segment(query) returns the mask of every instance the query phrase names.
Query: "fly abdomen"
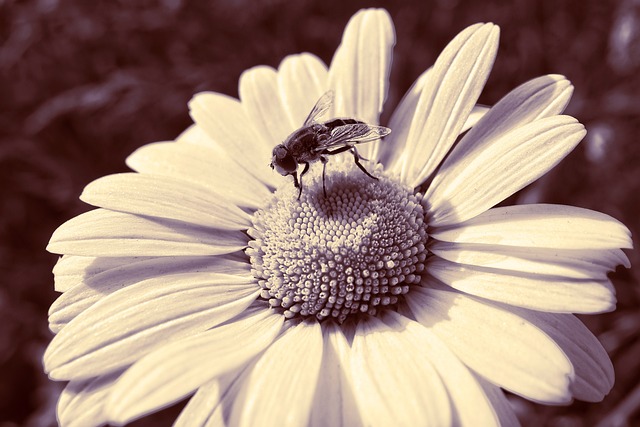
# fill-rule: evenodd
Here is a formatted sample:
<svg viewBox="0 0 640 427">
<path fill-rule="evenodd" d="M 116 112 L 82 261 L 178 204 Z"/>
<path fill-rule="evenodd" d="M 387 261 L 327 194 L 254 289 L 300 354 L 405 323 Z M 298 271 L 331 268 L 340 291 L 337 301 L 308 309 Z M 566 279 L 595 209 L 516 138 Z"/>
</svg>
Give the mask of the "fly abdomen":
<svg viewBox="0 0 640 427">
<path fill-rule="evenodd" d="M 346 125 L 355 124 L 366 124 L 363 122 L 355 119 L 345 118 L 337 118 L 339 119 L 334 119 L 324 123 L 324 126 L 328 127 L 329 129 L 333 129 L 337 127 Z"/>
</svg>

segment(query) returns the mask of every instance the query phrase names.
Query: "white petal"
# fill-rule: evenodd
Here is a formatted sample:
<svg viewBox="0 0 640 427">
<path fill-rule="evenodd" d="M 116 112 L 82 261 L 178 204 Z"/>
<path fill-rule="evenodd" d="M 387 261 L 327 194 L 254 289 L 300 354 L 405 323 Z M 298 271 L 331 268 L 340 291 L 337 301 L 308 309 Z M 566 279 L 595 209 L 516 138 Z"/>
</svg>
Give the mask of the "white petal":
<svg viewBox="0 0 640 427">
<path fill-rule="evenodd" d="M 197 427 L 206 425 L 212 413 L 218 405 L 226 391 L 222 386 L 218 378 L 211 380 L 199 387 L 197 391 L 189 400 L 189 401 L 173 424 L 173 427 Z"/>
<path fill-rule="evenodd" d="M 182 411 L 179 417 L 174 421 L 173 427 L 228 427 L 228 422 L 232 406 L 239 392 L 242 385 L 255 362 L 253 361 L 246 366 L 229 374 L 223 375 L 201 386 Z"/>
<path fill-rule="evenodd" d="M 55 290 L 59 292 L 65 292 L 84 280 L 85 278 L 93 276 L 110 269 L 120 267 L 131 263 L 149 259 L 149 257 L 115 257 L 111 258 L 103 257 L 87 257 L 71 255 L 64 255 L 58 261 L 53 269 L 55 284 Z"/>
<path fill-rule="evenodd" d="M 352 117 L 377 126 L 387 93 L 393 46 L 395 42 L 395 35 L 392 21 L 387 11 L 383 9 L 366 9 L 358 12 L 350 20 L 344 32 L 341 44 L 338 48 L 332 61 L 329 73 L 329 86 L 335 90 L 333 117 Z M 359 148 L 359 152 L 367 159 L 377 160 L 377 143 L 368 143 Z"/>
<path fill-rule="evenodd" d="M 411 187 L 418 186 L 431 175 L 454 143 L 474 106 L 487 79 L 497 52 L 499 33 L 498 27 L 492 24 L 476 24 L 466 29 L 453 39 L 439 56 L 430 73 L 415 110 L 408 137 L 407 145 L 403 152 L 401 180 Z"/>
<path fill-rule="evenodd" d="M 192 427 L 196 426 L 211 427 L 228 427 L 228 423 L 233 405 L 240 391 L 242 384 L 245 382 L 255 365 L 256 358 L 245 366 L 231 373 L 223 375 L 201 386 L 196 393 L 189 401 L 172 427 Z"/>
<path fill-rule="evenodd" d="M 392 129 L 392 133 L 384 139 L 380 147 L 379 162 L 385 165 L 385 169 L 399 173 L 400 171 L 398 161 L 404 152 L 413 117 L 415 111 L 423 89 L 428 79 L 432 68 L 429 68 L 422 73 L 406 93 L 391 116 L 388 127 Z"/>
<path fill-rule="evenodd" d="M 85 381 L 73 381 L 68 384 L 63 391 L 59 399 L 57 409 L 57 418 L 60 425 L 67 427 L 92 427 L 106 424 L 108 420 L 103 410 L 105 400 L 113 388 L 121 373 L 119 371 L 114 373 Z"/>
<path fill-rule="evenodd" d="M 206 132 L 203 128 L 196 123 L 193 123 L 175 138 L 175 141 L 159 142 L 157 144 L 166 144 L 176 142 L 204 147 L 216 150 L 216 152 L 221 151 L 222 147 L 215 142 Z M 156 143 L 153 143 L 142 146 L 153 145 Z"/>
<path fill-rule="evenodd" d="M 512 246 L 535 247 L 565 249 L 600 249 L 631 248 L 632 244 L 629 230 L 621 223 L 608 215 L 586 209 L 568 206 L 544 204 L 532 204 L 494 208 L 462 224 L 445 229 L 432 229 L 430 235 L 436 239 L 453 242 L 498 244 Z"/>
<path fill-rule="evenodd" d="M 351 370 L 356 398 L 365 426 L 379 426 L 450 425 L 452 415 L 447 391 L 433 366 L 426 360 L 415 360 L 418 355 L 406 348 L 411 346 L 410 338 L 406 332 L 396 328 L 391 328 L 378 319 L 371 317 L 360 321 L 353 342 L 351 362 Z"/>
<path fill-rule="evenodd" d="M 457 264 L 437 257 L 433 257 L 427 261 L 425 268 L 431 276 L 450 286 L 463 292 L 496 301 L 527 308 L 555 312 L 588 313 L 606 312 L 615 309 L 615 296 L 613 287 L 608 279 L 573 279 L 565 277 L 543 274 L 534 274 Z"/>
<path fill-rule="evenodd" d="M 160 142 L 142 146 L 127 158 L 127 165 L 138 172 L 154 175 L 162 175 L 185 181 L 207 188 L 212 189 L 222 197 L 235 205 L 256 209 L 262 206 L 263 202 L 271 193 L 268 187 L 242 167 L 222 149 L 213 145 L 204 146 L 191 144 L 181 144 L 173 142 Z"/>
<path fill-rule="evenodd" d="M 328 73 L 326 65 L 317 57 L 308 53 L 287 56 L 280 64 L 277 77 L 280 93 L 289 121 L 289 125 L 292 130 L 301 127 L 317 101 L 328 90 Z"/>
<path fill-rule="evenodd" d="M 519 427 L 520 423 L 514 411 L 504 393 L 501 389 L 480 376 L 476 374 L 476 378 L 483 388 L 487 397 L 489 398 L 494 409 L 499 418 L 501 426 L 515 427 Z"/>
<path fill-rule="evenodd" d="M 465 132 L 474 126 L 482 119 L 491 108 L 484 106 L 477 104 L 479 105 L 474 106 L 470 114 L 460 132 L 461 134 Z"/>
<path fill-rule="evenodd" d="M 265 66 L 257 66 L 243 72 L 240 78 L 239 87 L 240 100 L 246 115 L 256 128 L 266 145 L 272 148 L 276 145 L 282 143 L 286 137 L 298 127 L 289 120 L 286 107 L 280 95 L 277 72 L 272 68 Z M 270 152 L 267 161 L 271 159 Z"/>
<path fill-rule="evenodd" d="M 169 220 L 145 217 L 102 209 L 97 209 L 80 215 L 61 225 L 53 234 L 47 248 L 50 252 L 76 255 L 113 257 L 126 256 L 218 255 L 237 251 L 247 247 L 247 238 L 240 232 L 211 229 Z"/>
<path fill-rule="evenodd" d="M 323 349 L 322 329 L 317 321 L 313 320 L 300 323 L 288 331 L 267 349 L 259 359 L 246 379 L 234 404 L 230 424 L 240 426 L 302 426 L 307 424 L 321 364 Z"/>
<path fill-rule="evenodd" d="M 454 148 L 441 167 L 441 171 L 437 175 L 426 194 L 430 198 L 441 182 L 459 174 L 461 170 L 474 167 L 473 158 L 479 157 L 478 163 L 489 159 L 481 154 L 493 146 L 502 143 L 500 138 L 522 126 L 538 120 L 560 114 L 569 102 L 574 87 L 561 75 L 548 75 L 534 79 L 519 86 L 504 97 L 470 130 Z M 445 199 L 430 199 L 433 210 L 439 211 L 438 201 L 442 201 L 445 210 L 451 208 Z M 474 181 L 472 185 L 466 185 L 473 192 L 483 191 L 483 183 Z M 496 170 L 500 172 L 500 166 L 496 164 Z M 467 219 L 468 214 L 459 220 Z M 499 159 L 498 154 L 494 158 Z M 491 165 L 490 160 L 487 165 Z"/>
<path fill-rule="evenodd" d="M 324 344 L 322 365 L 320 370 L 321 374 L 318 379 L 318 386 L 315 393 L 309 425 L 315 427 L 333 426 L 338 427 L 356 427 L 362 425 L 355 398 L 357 391 L 353 388 L 349 360 L 351 350 L 341 327 L 332 322 L 324 322 L 323 327 Z"/>
<path fill-rule="evenodd" d="M 456 292 L 419 288 L 412 291 L 407 302 L 418 321 L 438 335 L 457 356 L 470 368 L 499 386 L 534 401 L 550 403 L 568 403 L 571 399 L 569 387 L 574 374 L 572 365 L 556 343 L 534 325 L 510 311 L 475 299 Z"/>
<path fill-rule="evenodd" d="M 267 135 L 263 135 L 259 127 L 246 112 L 244 107 L 238 100 L 216 93 L 199 93 L 189 102 L 190 114 L 194 120 L 218 146 L 222 147 L 229 157 L 239 164 L 249 173 L 258 179 L 274 188 L 280 180 L 277 176 L 268 166 L 272 156 L 271 152 L 275 144 Z"/>
<path fill-rule="evenodd" d="M 123 173 L 103 177 L 87 185 L 79 198 L 83 201 L 94 206 L 118 211 L 160 218 L 165 218 L 207 227 L 211 227 L 228 230 L 236 230 L 247 229 L 251 223 L 249 215 L 238 207 L 213 190 L 165 176 L 133 173 Z"/>
<path fill-rule="evenodd" d="M 404 351 L 413 355 L 418 363 L 432 363 L 448 391 L 454 411 L 454 419 L 452 425 L 467 426 L 499 426 L 500 424 L 497 416 L 494 412 L 491 403 L 476 378 L 460 360 L 447 347 L 434 333 L 420 324 L 396 313 L 388 311 L 384 314 L 383 320 L 390 325 L 395 323 L 406 337 Z"/>
<path fill-rule="evenodd" d="M 554 116 L 538 120 L 500 135 L 491 143 L 478 150 L 472 150 L 456 162 L 443 165 L 424 196 L 430 206 L 430 225 L 437 227 L 459 223 L 475 217 L 537 179 L 547 172 L 575 148 L 585 134 L 584 126 L 570 116 Z"/>
<path fill-rule="evenodd" d="M 617 265 L 629 265 L 628 259 L 621 249 L 558 249 L 525 247 L 485 244 L 461 243 L 435 241 L 429 247 L 430 251 L 442 258 L 457 263 L 525 273 L 536 273 L 580 279 L 607 279 L 607 272 L 614 271 Z"/>
<path fill-rule="evenodd" d="M 429 78 L 428 76 L 432 68 L 429 68 L 421 74 L 404 96 L 398 106 L 394 111 L 389 122 L 389 126 L 392 130 L 392 133 L 386 137 L 380 147 L 379 162 L 385 165 L 385 169 L 399 173 L 402 165 L 397 162 L 401 157 L 407 141 L 408 134 L 411 128 L 411 122 L 423 88 Z M 479 105 L 475 105 L 459 133 L 464 133 L 472 127 L 489 111 L 489 107 Z"/>
<path fill-rule="evenodd" d="M 258 311 L 244 318 L 181 340 L 174 341 L 146 355 L 125 372 L 110 395 L 105 405 L 105 411 L 111 419 L 120 423 L 126 423 L 141 416 L 180 400 L 211 379 L 232 371 L 240 367 L 272 343 L 280 331 L 284 320 L 283 316 L 273 312 L 267 308 Z"/>
<path fill-rule="evenodd" d="M 580 320 L 571 314 L 558 314 L 533 311 L 522 309 L 516 309 L 515 313 L 533 323 L 558 343 L 574 366 L 576 377 L 570 388 L 575 398 L 591 402 L 599 402 L 609 393 L 614 383 L 614 369 L 607 353 L 598 340 Z"/>
<path fill-rule="evenodd" d="M 107 373 L 134 362 L 145 354 L 170 340 L 204 330 L 225 321 L 243 311 L 259 295 L 259 288 L 250 278 L 214 273 L 185 273 L 149 279 L 127 287 L 105 297 L 79 315 L 56 335 L 44 354 L 45 369 L 53 379 L 80 379 Z"/>
<path fill-rule="evenodd" d="M 84 277 L 79 277 L 77 282 L 53 303 L 49 310 L 49 325 L 51 330 L 56 333 L 82 312 L 104 297 L 120 289 L 146 279 L 179 273 L 200 272 L 222 273 L 250 277 L 250 265 L 245 261 L 238 261 L 225 256 L 214 257 L 183 257 L 135 258 L 94 258 L 93 264 L 87 267 L 87 272 Z M 114 260 L 121 260 L 120 264 L 114 264 Z"/>
<path fill-rule="evenodd" d="M 454 167 L 472 152 L 485 150 L 487 146 L 491 145 L 502 135 L 512 130 L 537 120 L 562 113 L 569 101 L 574 87 L 561 75 L 546 75 L 526 82 L 510 92 L 489 110 L 482 118 L 462 139 L 455 147 L 443 164 L 442 169 L 449 169 Z"/>
<path fill-rule="evenodd" d="M 330 87 L 336 91 L 333 115 L 339 117 L 354 117 L 372 124 L 378 124 L 379 116 L 386 98 L 392 51 L 395 40 L 393 24 L 387 11 L 383 9 L 368 9 L 359 11 L 350 20 L 345 29 L 341 44 L 338 48 L 332 61 L 329 76 Z"/>
</svg>

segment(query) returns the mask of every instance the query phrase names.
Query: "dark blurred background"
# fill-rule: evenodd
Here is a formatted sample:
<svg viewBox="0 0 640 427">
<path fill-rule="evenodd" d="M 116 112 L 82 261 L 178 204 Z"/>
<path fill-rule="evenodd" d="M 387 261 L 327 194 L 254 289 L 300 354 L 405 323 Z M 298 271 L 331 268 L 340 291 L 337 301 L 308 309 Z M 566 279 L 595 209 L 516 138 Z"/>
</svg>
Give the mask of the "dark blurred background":
<svg viewBox="0 0 640 427">
<path fill-rule="evenodd" d="M 569 204 L 599 210 L 624 221 L 633 231 L 636 248 L 640 231 L 638 200 L 640 185 L 640 77 L 640 0 L 460 1 L 453 0 L 365 2 L 347 0 L 182 1 L 178 0 L 120 1 L 0 0 L 0 275 L 0 427 L 55 425 L 55 403 L 63 384 L 50 382 L 42 372 L 40 358 L 51 336 L 46 323 L 47 308 L 55 298 L 51 269 L 57 258 L 43 250 L 53 230 L 64 221 L 89 209 L 77 199 L 83 187 L 98 176 L 125 171 L 124 158 L 139 146 L 154 141 L 173 139 L 190 124 L 186 103 L 194 93 L 208 89 L 237 97 L 237 80 L 242 71 L 257 64 L 277 65 L 285 55 L 309 50 L 329 63 L 349 17 L 361 7 L 383 6 L 391 13 L 396 27 L 397 38 L 386 117 L 417 76 L 430 65 L 447 42 L 467 24 L 489 20 L 501 25 L 501 47 L 481 102 L 490 105 L 520 83 L 546 73 L 564 73 L 577 88 L 568 112 L 582 121 L 590 132 L 584 142 L 555 170 L 508 201 L 513 202 L 545 202 Z M 619 299 L 617 312 L 582 318 L 602 341 L 616 365 L 616 387 L 601 404 L 576 403 L 566 407 L 546 407 L 513 398 L 524 425 L 541 426 L 639 425 L 640 421 L 640 320 L 638 282 L 639 253 L 628 251 L 635 269 L 621 269 L 613 276 Z M 135 425 L 168 425 L 180 408 L 173 408 Z"/>
</svg>

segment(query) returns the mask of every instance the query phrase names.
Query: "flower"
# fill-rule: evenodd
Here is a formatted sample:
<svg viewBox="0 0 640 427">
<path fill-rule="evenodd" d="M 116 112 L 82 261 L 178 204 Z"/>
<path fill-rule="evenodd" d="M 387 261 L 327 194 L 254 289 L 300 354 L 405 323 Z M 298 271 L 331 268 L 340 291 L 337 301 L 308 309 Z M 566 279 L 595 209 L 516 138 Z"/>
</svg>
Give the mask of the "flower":
<svg viewBox="0 0 640 427">
<path fill-rule="evenodd" d="M 631 248 L 628 228 L 607 215 L 576 207 L 542 204 L 493 207 L 547 172 L 574 148 L 585 135 L 584 127 L 573 118 L 562 114 L 573 88 L 563 76 L 549 75 L 526 82 L 489 109 L 475 106 L 496 55 L 499 29 L 493 24 L 476 24 L 462 31 L 408 92 L 386 125 L 393 131 L 386 139 L 357 145 L 367 174 L 357 168 L 350 152 L 328 157 L 326 178 L 318 161 L 304 177 L 300 197 L 290 178 L 280 176 L 268 167 L 272 149 L 302 125 L 317 99 L 331 89 L 336 98 L 323 120 L 343 116 L 378 126 L 387 88 L 395 30 L 385 10 L 364 10 L 352 17 L 329 69 L 310 53 L 286 57 L 277 70 L 258 66 L 241 75 L 239 101 L 217 93 L 197 94 L 190 104 L 194 125 L 174 141 L 142 146 L 126 160 L 136 172 L 107 176 L 87 185 L 80 199 L 99 208 L 65 222 L 52 236 L 48 251 L 64 254 L 54 269 L 56 289 L 63 293 L 50 309 L 50 327 L 56 334 L 43 358 L 50 378 L 69 381 L 59 401 L 58 415 L 61 425 L 123 424 L 194 394 L 175 424 L 189 426 L 220 422 L 230 425 L 517 425 L 503 389 L 541 403 L 568 403 L 572 398 L 599 402 L 613 386 L 613 367 L 600 343 L 572 313 L 597 313 L 614 309 L 615 295 L 606 273 L 629 261 L 620 248 Z"/>
</svg>

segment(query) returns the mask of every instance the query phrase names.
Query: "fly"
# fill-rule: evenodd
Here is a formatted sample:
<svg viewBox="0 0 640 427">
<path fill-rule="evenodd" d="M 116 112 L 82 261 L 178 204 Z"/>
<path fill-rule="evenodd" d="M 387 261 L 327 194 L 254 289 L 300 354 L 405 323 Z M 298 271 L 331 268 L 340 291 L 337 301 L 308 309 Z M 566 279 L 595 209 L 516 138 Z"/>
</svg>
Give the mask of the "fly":
<svg viewBox="0 0 640 427">
<path fill-rule="evenodd" d="M 374 179 L 379 179 L 369 173 L 359 161 L 363 158 L 358 154 L 355 145 L 380 139 L 391 133 L 391 129 L 381 126 L 371 125 L 352 118 L 338 118 L 319 123 L 318 118 L 325 114 L 333 103 L 334 91 L 327 91 L 317 102 L 304 122 L 303 126 L 288 136 L 284 142 L 274 147 L 270 166 L 283 176 L 293 175 L 295 187 L 299 189 L 298 199 L 302 192 L 302 178 L 308 171 L 311 163 L 320 160 L 323 164 L 323 191 L 326 198 L 325 177 L 325 171 L 329 156 L 348 151 L 353 154 L 355 163 L 365 174 Z M 304 164 L 304 168 L 298 177 L 297 171 L 300 164 Z"/>
</svg>

